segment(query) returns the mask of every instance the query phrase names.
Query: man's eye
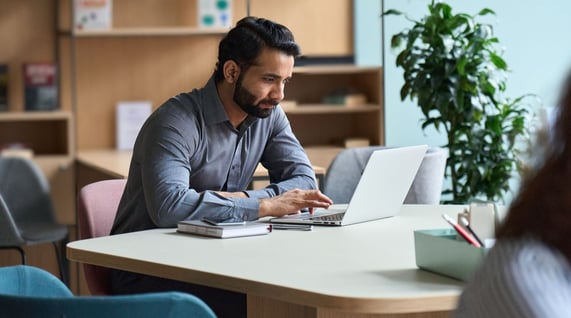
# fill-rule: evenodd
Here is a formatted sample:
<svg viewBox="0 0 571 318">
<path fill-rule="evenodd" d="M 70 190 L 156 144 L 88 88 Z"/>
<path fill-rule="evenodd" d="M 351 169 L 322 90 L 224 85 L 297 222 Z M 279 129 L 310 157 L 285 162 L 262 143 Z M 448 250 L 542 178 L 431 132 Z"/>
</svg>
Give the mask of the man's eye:
<svg viewBox="0 0 571 318">
<path fill-rule="evenodd" d="M 284 85 L 289 83 L 291 80 L 292 79 L 284 79 L 283 82 Z"/>
<path fill-rule="evenodd" d="M 274 78 L 270 77 L 265 77 L 262 79 L 266 82 L 270 83 L 274 81 Z"/>
</svg>

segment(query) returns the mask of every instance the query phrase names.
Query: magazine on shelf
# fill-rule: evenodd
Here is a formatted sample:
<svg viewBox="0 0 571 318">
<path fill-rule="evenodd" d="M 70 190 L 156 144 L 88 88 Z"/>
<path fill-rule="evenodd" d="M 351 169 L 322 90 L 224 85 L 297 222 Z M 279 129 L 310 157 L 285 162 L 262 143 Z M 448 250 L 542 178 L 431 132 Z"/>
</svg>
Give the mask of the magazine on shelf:
<svg viewBox="0 0 571 318">
<path fill-rule="evenodd" d="M 255 221 L 251 222 L 245 222 L 240 224 L 224 225 L 215 225 L 199 220 L 190 220 L 178 222 L 177 232 L 191 234 L 221 238 L 226 238 L 261 235 L 268 234 L 272 231 L 272 225 L 267 223 L 263 223 Z"/>
</svg>

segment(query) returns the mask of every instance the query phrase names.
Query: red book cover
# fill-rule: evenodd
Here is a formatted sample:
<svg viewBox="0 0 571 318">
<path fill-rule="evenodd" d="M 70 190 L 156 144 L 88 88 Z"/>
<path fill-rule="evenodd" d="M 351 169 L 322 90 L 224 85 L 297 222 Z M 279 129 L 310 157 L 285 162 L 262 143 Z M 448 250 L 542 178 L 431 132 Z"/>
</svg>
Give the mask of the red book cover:
<svg viewBox="0 0 571 318">
<path fill-rule="evenodd" d="M 24 83 L 25 95 L 24 101 L 26 110 L 53 110 L 57 108 L 58 99 L 57 78 L 57 69 L 55 63 L 29 63 L 24 65 Z"/>
</svg>

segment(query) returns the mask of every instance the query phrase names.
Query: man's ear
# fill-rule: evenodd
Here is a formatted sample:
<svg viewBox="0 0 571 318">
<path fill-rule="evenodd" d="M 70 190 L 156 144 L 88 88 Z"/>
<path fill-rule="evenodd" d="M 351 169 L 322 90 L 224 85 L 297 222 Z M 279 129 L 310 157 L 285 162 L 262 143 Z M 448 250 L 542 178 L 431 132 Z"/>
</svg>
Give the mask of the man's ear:
<svg viewBox="0 0 571 318">
<path fill-rule="evenodd" d="M 233 60 L 229 60 L 224 63 L 223 70 L 224 77 L 227 82 L 233 85 L 238 78 L 240 74 L 240 68 L 238 64 Z"/>
</svg>

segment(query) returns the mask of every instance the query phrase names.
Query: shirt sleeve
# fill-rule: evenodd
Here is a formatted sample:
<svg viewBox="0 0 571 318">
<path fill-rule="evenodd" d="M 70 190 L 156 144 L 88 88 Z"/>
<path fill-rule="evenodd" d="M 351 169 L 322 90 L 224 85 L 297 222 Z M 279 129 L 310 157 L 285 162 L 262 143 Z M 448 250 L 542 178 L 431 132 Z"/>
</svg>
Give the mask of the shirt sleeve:
<svg viewBox="0 0 571 318">
<path fill-rule="evenodd" d="M 181 117 L 176 114 L 167 114 L 159 121 L 153 123 L 147 128 L 144 142 L 145 146 L 142 151 L 140 161 L 143 186 L 149 216 L 157 227 L 175 227 L 178 221 L 188 219 L 199 219 L 207 217 L 217 220 L 240 221 L 254 220 L 258 218 L 259 203 L 257 197 L 241 198 L 226 198 L 213 191 L 207 191 L 197 192 L 190 182 L 190 178 L 192 171 L 189 154 L 192 154 L 199 139 L 191 137 L 200 134 L 200 126 L 186 118 Z"/>
</svg>

